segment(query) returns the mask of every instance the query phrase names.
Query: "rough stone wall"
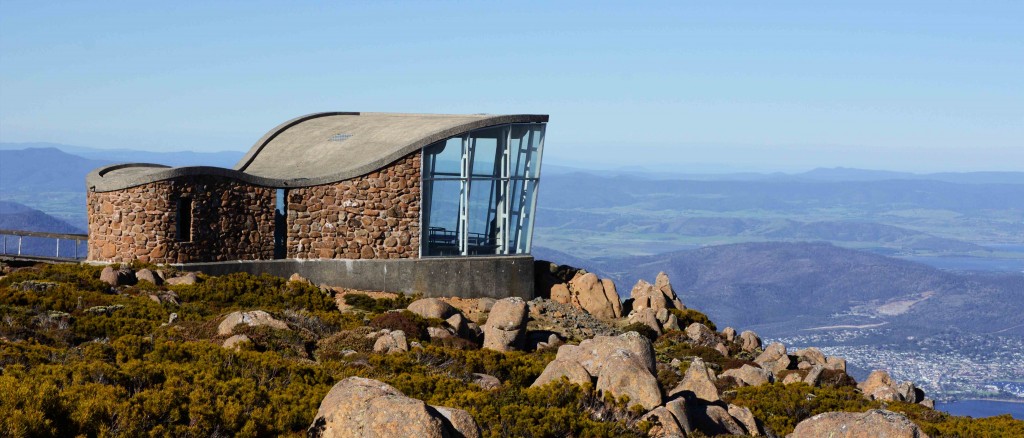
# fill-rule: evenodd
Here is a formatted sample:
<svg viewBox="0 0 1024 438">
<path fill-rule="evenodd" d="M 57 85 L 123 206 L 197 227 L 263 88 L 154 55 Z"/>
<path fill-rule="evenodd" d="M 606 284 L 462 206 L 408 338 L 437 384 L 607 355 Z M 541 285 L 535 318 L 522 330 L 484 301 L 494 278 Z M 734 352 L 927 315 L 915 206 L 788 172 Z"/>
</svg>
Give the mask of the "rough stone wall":
<svg viewBox="0 0 1024 438">
<path fill-rule="evenodd" d="M 420 235 L 419 224 L 420 200 L 421 152 L 416 151 L 379 170 L 363 176 L 336 183 L 288 190 L 287 239 L 287 257 L 303 259 L 389 259 L 418 257 Z"/>
<path fill-rule="evenodd" d="M 177 263 L 269 259 L 273 258 L 274 206 L 274 189 L 252 186 L 229 179 L 206 176 L 179 178 L 147 184 L 122 190 L 87 194 L 87 204 L 89 223 L 89 261 L 126 262 L 134 260 L 155 263 Z M 182 241 L 177 234 L 178 202 L 182 198 L 191 199 L 191 241 Z"/>
</svg>

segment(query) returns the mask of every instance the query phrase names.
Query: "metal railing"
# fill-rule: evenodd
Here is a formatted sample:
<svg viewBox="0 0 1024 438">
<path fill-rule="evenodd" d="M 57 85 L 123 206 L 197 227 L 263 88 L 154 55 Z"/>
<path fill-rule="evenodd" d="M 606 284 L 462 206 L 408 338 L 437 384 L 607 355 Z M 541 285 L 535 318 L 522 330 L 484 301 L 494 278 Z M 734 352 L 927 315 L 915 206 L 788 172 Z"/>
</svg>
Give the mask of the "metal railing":
<svg viewBox="0 0 1024 438">
<path fill-rule="evenodd" d="M 88 240 L 88 234 L 68 234 L 0 229 L 0 238 L 2 242 L 0 246 L 0 255 L 10 258 L 53 260 L 80 260 L 87 257 L 87 246 L 84 250 L 80 249 L 81 243 Z M 61 243 L 63 239 L 66 244 L 70 241 L 74 242 L 73 248 L 65 248 L 64 255 L 61 254 Z M 54 248 L 52 252 L 46 250 L 49 244 L 44 244 L 45 240 L 39 239 L 55 239 L 56 243 L 48 248 Z M 26 246 L 25 238 L 33 238 L 30 247 Z"/>
</svg>

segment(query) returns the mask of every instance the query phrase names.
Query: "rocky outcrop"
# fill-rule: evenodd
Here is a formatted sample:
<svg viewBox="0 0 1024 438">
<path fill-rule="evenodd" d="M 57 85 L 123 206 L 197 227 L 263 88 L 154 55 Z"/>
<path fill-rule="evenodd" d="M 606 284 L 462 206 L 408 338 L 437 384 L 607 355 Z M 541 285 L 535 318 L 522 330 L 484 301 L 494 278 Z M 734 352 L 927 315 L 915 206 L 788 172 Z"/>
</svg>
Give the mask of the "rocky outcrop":
<svg viewBox="0 0 1024 438">
<path fill-rule="evenodd" d="M 736 421 L 740 423 L 745 430 L 747 435 L 754 436 L 763 436 L 763 429 L 748 408 L 729 404 L 727 411 L 729 415 L 733 417 Z"/>
<path fill-rule="evenodd" d="M 483 348 L 500 351 L 522 350 L 523 346 L 528 315 L 527 303 L 519 297 L 512 297 L 496 301 L 491 309 L 487 322 L 483 327 L 484 339 Z"/>
<path fill-rule="evenodd" d="M 622 316 L 622 307 L 613 282 L 609 279 L 599 279 L 596 274 L 586 272 L 581 270 L 576 272 L 575 276 L 567 283 L 556 283 L 550 287 L 550 296 L 553 301 L 572 305 L 602 319 L 614 319 Z"/>
<path fill-rule="evenodd" d="M 896 383 L 885 370 L 875 370 L 863 381 L 858 384 L 858 387 L 868 399 L 893 401 L 901 399 L 900 395 L 896 388 Z"/>
<path fill-rule="evenodd" d="M 762 348 L 762 342 L 758 335 L 752 331 L 747 330 L 742 332 L 739 337 L 739 340 L 742 350 L 748 352 L 754 352 L 757 350 Z"/>
<path fill-rule="evenodd" d="M 785 345 L 775 342 L 764 349 L 764 351 L 753 361 L 763 368 L 770 371 L 775 375 L 782 371 L 788 369 L 791 364 L 791 358 L 787 355 Z"/>
<path fill-rule="evenodd" d="M 377 353 L 382 353 L 387 354 L 407 351 L 409 350 L 409 346 L 406 335 L 403 330 L 396 330 L 394 331 L 386 331 L 378 337 L 374 344 L 373 351 Z"/>
<path fill-rule="evenodd" d="M 721 400 L 716 386 L 717 378 L 714 373 L 705 363 L 701 358 L 694 358 L 688 368 L 679 384 L 669 392 L 670 397 L 680 394 L 688 398 L 692 396 L 710 402 L 715 402 Z"/>
<path fill-rule="evenodd" d="M 132 285 L 137 283 L 136 273 L 126 266 L 116 270 L 112 266 L 107 266 L 101 271 L 100 280 L 107 283 L 112 286 L 119 286 Z"/>
<path fill-rule="evenodd" d="M 618 318 L 621 314 L 621 307 L 617 295 L 612 297 L 605 293 L 604 283 L 593 272 L 575 276 L 568 284 L 572 302 L 571 304 L 583 309 L 589 313 L 600 318 L 609 319 Z M 609 292 L 614 293 L 614 290 Z"/>
<path fill-rule="evenodd" d="M 639 405 L 649 409 L 659 405 L 661 401 L 661 391 L 654 374 L 656 365 L 653 347 L 648 339 L 635 332 L 629 332 L 619 336 L 599 336 L 584 341 L 579 345 L 564 345 L 559 348 L 556 359 L 548 364 L 533 386 L 540 386 L 565 377 L 574 383 L 584 383 L 596 380 L 596 389 L 618 396 L 629 396 L 631 405 Z"/>
<path fill-rule="evenodd" d="M 218 335 L 231 335 L 238 324 L 245 324 L 249 326 L 268 326 L 275 329 L 284 330 L 289 330 L 288 325 L 282 321 L 276 319 L 267 312 L 259 310 L 245 312 L 237 311 L 228 314 L 218 326 Z"/>
<path fill-rule="evenodd" d="M 638 420 L 645 421 L 653 425 L 648 432 L 648 437 L 685 437 L 687 432 L 683 430 L 675 416 L 665 407 L 661 406 L 652 410 Z"/>
<path fill-rule="evenodd" d="M 503 383 L 497 378 L 493 376 L 487 374 L 479 373 L 471 373 L 471 382 L 478 385 L 483 389 L 488 390 L 493 390 L 499 388 Z"/>
<path fill-rule="evenodd" d="M 630 293 L 632 309 L 635 310 L 647 308 L 651 308 L 656 310 L 673 308 L 683 310 L 685 307 L 676 294 L 670 283 L 667 275 L 663 272 L 658 274 L 654 285 L 640 279 L 633 288 Z"/>
<path fill-rule="evenodd" d="M 155 273 L 149 269 L 141 269 L 135 273 L 136 279 L 139 281 L 146 281 L 155 285 L 160 285 L 163 283 L 163 279 Z"/>
<path fill-rule="evenodd" d="M 863 381 L 857 385 L 857 386 L 868 400 L 902 401 L 910 403 L 919 403 L 932 406 L 934 402 L 926 398 L 924 391 L 917 387 L 914 383 L 907 381 L 897 384 L 885 370 L 875 370 Z"/>
<path fill-rule="evenodd" d="M 479 437 L 479 428 L 467 412 L 456 409 L 430 406 L 421 401 L 407 397 L 396 389 L 379 381 L 357 377 L 351 377 L 338 382 L 322 401 L 313 422 L 306 433 L 311 437 L 352 437 L 356 438 L 379 437 L 412 437 L 437 438 L 454 436 Z"/>
<path fill-rule="evenodd" d="M 407 309 L 412 312 L 422 317 L 430 319 L 446 319 L 457 313 L 456 309 L 448 303 L 438 298 L 423 298 L 410 303 Z"/>
<path fill-rule="evenodd" d="M 556 359 L 548 363 L 542 373 L 531 386 L 534 387 L 542 386 L 552 382 L 557 381 L 564 377 L 571 383 L 581 385 L 585 383 L 592 383 L 592 377 L 584 367 L 577 361 L 570 359 L 560 359 Z"/>
<path fill-rule="evenodd" d="M 656 378 L 645 366 L 642 359 L 630 351 L 623 349 L 616 349 L 609 355 L 603 358 L 603 362 L 597 377 L 596 389 L 600 392 L 613 394 L 615 397 L 628 396 L 630 406 L 638 405 L 650 410 L 662 403 L 660 388 Z"/>
<path fill-rule="evenodd" d="M 685 332 L 688 338 L 693 341 L 696 345 L 707 346 L 713 346 L 720 343 L 716 333 L 703 324 L 695 322 L 686 327 Z"/>
<path fill-rule="evenodd" d="M 192 285 L 196 283 L 198 279 L 197 273 L 193 272 L 188 272 L 179 276 L 168 279 L 167 278 L 165 282 L 170 285 Z"/>
<path fill-rule="evenodd" d="M 735 368 L 727 370 L 721 373 L 721 377 L 731 377 L 737 380 L 741 386 L 757 386 L 771 382 L 773 376 L 767 371 L 761 368 L 745 364 L 739 368 Z"/>
<path fill-rule="evenodd" d="M 604 359 L 612 354 L 615 350 L 620 349 L 633 353 L 643 366 L 652 374 L 656 372 L 656 364 L 654 350 L 649 340 L 635 332 L 628 332 L 618 336 L 597 336 L 591 339 L 585 340 L 578 345 L 564 345 L 559 347 L 556 359 L 562 359 L 573 360 L 583 365 L 590 375 L 596 377 L 599 373 L 604 363 Z"/>
<path fill-rule="evenodd" d="M 227 349 L 240 350 L 245 346 L 251 344 L 251 340 L 248 336 L 244 335 L 233 335 L 225 340 L 222 344 L 222 347 Z"/>
<path fill-rule="evenodd" d="M 792 438 L 817 438 L 821 437 L 840 438 L 871 438 L 876 437 L 899 438 L 927 438 L 926 434 L 915 424 L 906 417 L 900 414 L 885 410 L 872 410 L 862 413 L 838 412 L 830 412 L 817 415 L 798 423 L 793 433 L 787 437 Z"/>
<path fill-rule="evenodd" d="M 663 334 L 661 322 L 657 318 L 657 311 L 651 308 L 641 308 L 639 309 L 635 309 L 629 314 L 628 319 L 629 324 L 642 324 L 650 328 L 659 336 Z"/>
</svg>

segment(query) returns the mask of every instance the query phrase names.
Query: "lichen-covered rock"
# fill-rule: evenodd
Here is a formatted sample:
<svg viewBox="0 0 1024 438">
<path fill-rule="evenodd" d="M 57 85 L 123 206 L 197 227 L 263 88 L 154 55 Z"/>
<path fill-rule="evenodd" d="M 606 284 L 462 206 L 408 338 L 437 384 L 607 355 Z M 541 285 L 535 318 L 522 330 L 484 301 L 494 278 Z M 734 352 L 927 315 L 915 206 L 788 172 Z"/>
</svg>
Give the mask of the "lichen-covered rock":
<svg viewBox="0 0 1024 438">
<path fill-rule="evenodd" d="M 731 327 L 727 327 L 722 330 L 722 334 L 727 342 L 735 342 L 737 334 L 736 330 Z"/>
<path fill-rule="evenodd" d="M 479 427 L 470 414 L 464 410 L 453 408 L 437 406 L 433 408 L 444 417 L 448 422 L 455 437 L 460 438 L 478 438 L 481 436 Z"/>
<path fill-rule="evenodd" d="M 747 408 L 729 404 L 727 410 L 728 414 L 741 424 L 746 431 L 746 434 L 752 436 L 763 436 L 763 431 L 750 410 Z"/>
<path fill-rule="evenodd" d="M 573 296 L 573 304 L 598 317 L 607 319 L 614 318 L 612 306 L 606 297 L 600 280 L 594 273 L 584 273 L 574 277 L 569 283 L 569 289 Z"/>
<path fill-rule="evenodd" d="M 374 344 L 373 351 L 377 353 L 382 353 L 387 354 L 408 351 L 410 346 L 407 340 L 406 334 L 401 330 L 397 330 L 387 332 L 378 337 Z"/>
<path fill-rule="evenodd" d="M 640 323 L 646 325 L 656 332 L 659 336 L 663 333 L 661 325 L 657 318 L 657 311 L 651 308 L 643 307 L 645 308 L 634 308 L 628 316 L 628 322 L 631 324 Z"/>
<path fill-rule="evenodd" d="M 753 360 L 763 368 L 768 370 L 775 374 L 787 369 L 791 364 L 791 358 L 787 355 L 785 346 L 777 342 L 769 345 L 758 357 Z"/>
<path fill-rule="evenodd" d="M 652 410 L 638 420 L 651 423 L 653 426 L 648 432 L 648 437 L 665 438 L 677 436 L 685 437 L 686 433 L 679 424 L 674 415 L 663 405 Z"/>
<path fill-rule="evenodd" d="M 669 278 L 665 272 L 660 272 L 656 277 L 654 288 L 662 293 L 666 299 L 672 306 L 673 308 L 682 310 L 686 308 L 676 294 L 673 287 L 671 286 Z"/>
<path fill-rule="evenodd" d="M 670 283 L 666 274 L 662 272 L 658 274 L 655 284 L 653 285 L 641 279 L 636 284 L 631 291 L 630 296 L 632 299 L 632 307 L 634 310 L 647 308 L 651 308 L 656 310 L 673 308 L 683 310 L 685 307 L 676 295 Z"/>
<path fill-rule="evenodd" d="M 885 370 L 875 370 L 863 381 L 857 385 L 857 386 L 868 399 L 893 401 L 896 400 L 901 400 L 901 396 L 897 390 L 895 382 Z"/>
<path fill-rule="evenodd" d="M 275 329 L 284 330 L 289 330 L 287 324 L 282 321 L 276 319 L 267 312 L 261 310 L 245 311 L 236 311 L 228 314 L 218 326 L 218 335 L 231 335 L 235 327 L 240 324 L 245 324 L 251 326 L 268 326 Z"/>
<path fill-rule="evenodd" d="M 410 437 L 437 438 L 448 437 L 452 432 L 449 420 L 436 410 L 421 401 L 407 397 L 395 388 L 378 381 L 357 377 L 350 377 L 339 382 L 331 389 L 321 403 L 313 422 L 308 430 L 308 437 L 348 437 L 359 438 L 382 437 Z"/>
<path fill-rule="evenodd" d="M 107 283 L 112 286 L 117 286 L 132 285 L 137 283 L 137 278 L 135 273 L 129 268 L 125 267 L 115 270 L 112 266 L 107 266 L 101 271 L 100 280 Z"/>
<path fill-rule="evenodd" d="M 522 298 L 512 297 L 496 301 L 491 309 L 487 322 L 483 327 L 484 337 L 483 348 L 500 351 L 522 350 L 528 314 L 527 304 Z"/>
<path fill-rule="evenodd" d="M 233 335 L 225 340 L 222 345 L 223 348 L 229 349 L 240 350 L 243 346 L 251 344 L 251 340 L 248 336 L 244 335 Z"/>
<path fill-rule="evenodd" d="M 769 372 L 761 368 L 745 364 L 739 368 L 730 369 L 721 373 L 721 377 L 731 377 L 737 380 L 743 386 L 757 386 L 771 382 L 772 376 Z"/>
<path fill-rule="evenodd" d="M 716 404 L 702 404 L 694 406 L 694 412 L 691 414 L 694 428 L 709 436 L 724 435 L 746 435 L 744 428 L 730 415 L 726 409 Z"/>
<path fill-rule="evenodd" d="M 453 336 L 451 332 L 444 328 L 440 327 L 427 327 L 428 336 L 433 340 L 437 340 L 449 338 Z"/>
<path fill-rule="evenodd" d="M 742 350 L 748 352 L 753 352 L 758 349 L 762 348 L 762 341 L 758 335 L 755 332 L 747 330 L 742 332 L 739 338 Z"/>
<path fill-rule="evenodd" d="M 163 279 L 159 276 L 149 269 L 141 269 L 135 273 L 136 279 L 139 281 L 146 281 L 155 285 L 160 285 L 163 283 Z"/>
<path fill-rule="evenodd" d="M 609 355 L 603 358 L 603 364 L 597 378 L 596 389 L 602 393 L 610 393 L 616 397 L 629 396 L 629 406 L 639 405 L 649 410 L 661 404 L 662 400 L 660 388 L 656 378 L 643 364 L 643 360 L 630 351 L 623 349 L 616 349 Z"/>
<path fill-rule="evenodd" d="M 804 377 L 803 382 L 811 386 L 818 386 L 820 382 L 821 375 L 825 368 L 821 365 L 814 365 L 808 372 L 806 376 Z"/>
<path fill-rule="evenodd" d="M 806 362 L 812 365 L 820 365 L 824 366 L 827 362 L 825 355 L 817 348 L 813 347 L 807 347 L 809 348 L 802 349 L 795 352 L 794 355 L 798 357 L 801 362 Z"/>
<path fill-rule="evenodd" d="M 165 282 L 170 285 L 192 285 L 196 283 L 198 279 L 197 273 L 193 272 L 188 272 L 179 276 L 168 279 L 167 278 Z"/>
<path fill-rule="evenodd" d="M 635 332 L 628 332 L 618 336 L 597 336 L 591 339 L 585 340 L 578 345 L 564 345 L 559 348 L 556 358 L 576 361 L 582 365 L 590 375 L 596 377 L 599 373 L 604 364 L 604 359 L 612 354 L 615 350 L 622 349 L 633 353 L 642 366 L 652 374 L 656 373 L 656 365 L 654 349 L 649 340 Z"/>
<path fill-rule="evenodd" d="M 718 338 L 714 331 L 703 324 L 694 322 L 685 329 L 686 336 L 698 345 L 705 346 L 711 346 L 718 343 Z"/>
<path fill-rule="evenodd" d="M 487 374 L 479 373 L 472 373 L 471 375 L 472 381 L 483 389 L 488 390 L 493 390 L 499 388 L 503 383 L 497 378 L 493 376 Z"/>
<path fill-rule="evenodd" d="M 552 382 L 557 381 L 564 377 L 571 383 L 580 385 L 592 382 L 592 377 L 584 367 L 579 362 L 569 359 L 561 359 L 557 358 L 548 364 L 540 375 L 531 386 L 534 387 L 542 386 Z"/>
<path fill-rule="evenodd" d="M 550 298 L 552 300 L 564 304 L 570 304 L 572 301 L 572 296 L 567 285 L 563 283 L 557 283 L 551 287 Z"/>
<path fill-rule="evenodd" d="M 684 395 L 688 392 L 697 398 L 710 402 L 715 402 L 721 400 L 716 386 L 717 378 L 712 370 L 708 368 L 703 360 L 699 358 L 694 358 L 679 384 L 669 392 L 669 396 L 674 396 L 678 394 Z"/>
<path fill-rule="evenodd" d="M 788 438 L 817 438 L 821 437 L 840 438 L 873 438 L 877 437 L 896 438 L 927 438 L 926 434 L 915 424 L 903 415 L 890 411 L 877 409 L 861 413 L 841 412 L 827 412 L 808 418 L 797 424 L 794 431 Z"/>
<path fill-rule="evenodd" d="M 432 319 L 446 319 L 457 313 L 456 309 L 448 303 L 438 298 L 423 298 L 410 303 L 407 309 L 412 312 L 425 318 Z"/>
<path fill-rule="evenodd" d="M 687 434 L 693 433 L 693 422 L 690 417 L 691 417 L 690 412 L 693 409 L 688 409 L 688 405 L 694 404 L 694 401 L 689 401 L 684 397 L 678 397 L 666 403 L 665 407 L 673 416 L 682 430 Z"/>
<path fill-rule="evenodd" d="M 847 368 L 845 359 L 838 357 L 828 357 L 825 365 L 824 365 L 827 369 L 843 371 L 845 373 Z"/>
</svg>

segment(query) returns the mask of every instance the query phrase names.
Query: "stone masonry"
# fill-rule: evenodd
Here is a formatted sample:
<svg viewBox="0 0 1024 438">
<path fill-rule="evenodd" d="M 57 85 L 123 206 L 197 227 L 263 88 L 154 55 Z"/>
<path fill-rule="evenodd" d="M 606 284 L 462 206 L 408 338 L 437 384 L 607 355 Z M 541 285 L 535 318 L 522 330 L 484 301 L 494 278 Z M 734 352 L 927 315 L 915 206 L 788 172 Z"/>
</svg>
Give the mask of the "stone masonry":
<svg viewBox="0 0 1024 438">
<path fill-rule="evenodd" d="M 128 262 L 134 260 L 155 263 L 178 263 L 270 259 L 273 255 L 274 209 L 274 189 L 254 186 L 225 178 L 203 176 L 177 178 L 109 192 L 91 192 L 87 194 L 89 218 L 89 260 L 109 262 Z M 184 204 L 191 206 L 190 240 L 184 241 L 182 236 L 177 236 L 177 211 L 181 197 L 191 201 Z"/>
<path fill-rule="evenodd" d="M 87 196 L 89 223 L 89 260 L 108 262 L 190 263 L 241 260 L 268 260 L 274 257 L 275 189 L 256 186 L 228 178 L 209 176 L 177 178 L 109 192 L 90 192 Z M 302 259 L 328 258 L 355 259 L 417 258 L 419 250 L 420 169 L 421 154 L 418 150 L 375 172 L 337 183 L 287 190 L 287 257 Z M 179 199 L 185 199 L 191 210 L 190 240 L 177 234 Z"/>
<path fill-rule="evenodd" d="M 381 169 L 359 177 L 331 184 L 288 190 L 288 214 L 287 257 L 303 259 L 374 259 L 417 258 L 419 251 L 419 234 L 421 151 L 416 151 Z"/>
</svg>

